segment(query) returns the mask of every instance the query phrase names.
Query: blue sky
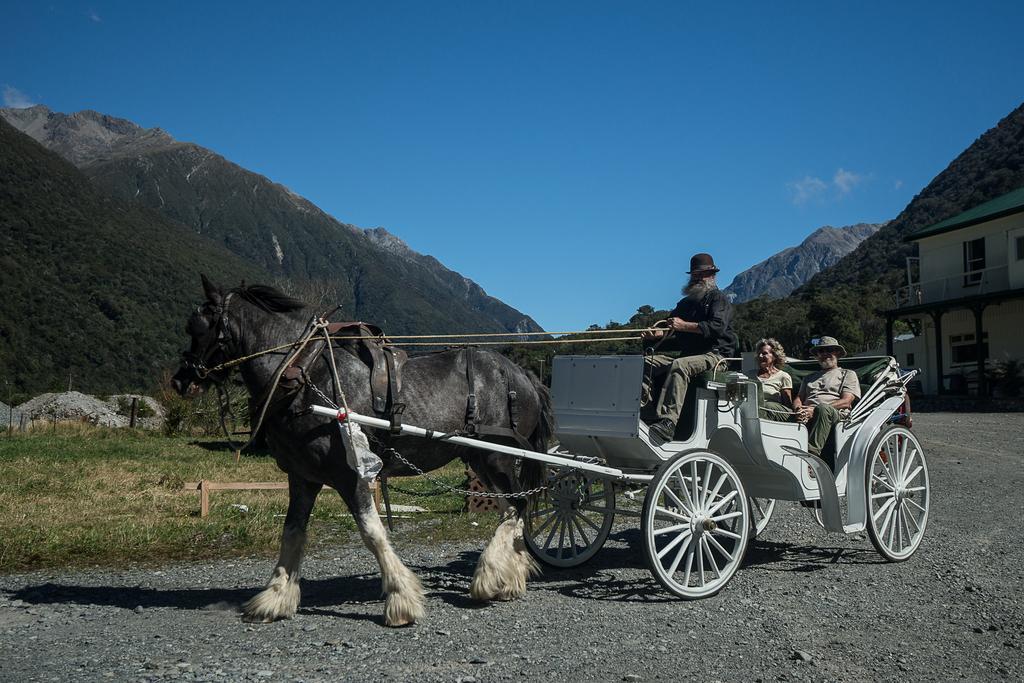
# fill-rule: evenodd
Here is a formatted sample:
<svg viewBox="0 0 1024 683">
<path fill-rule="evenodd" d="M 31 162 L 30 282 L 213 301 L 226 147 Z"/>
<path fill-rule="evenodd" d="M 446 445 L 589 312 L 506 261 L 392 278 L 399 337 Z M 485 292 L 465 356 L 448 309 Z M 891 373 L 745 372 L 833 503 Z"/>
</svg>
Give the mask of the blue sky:
<svg viewBox="0 0 1024 683">
<path fill-rule="evenodd" d="M 626 320 L 639 305 L 672 306 L 692 252 L 710 251 L 722 269 L 720 284 L 820 227 L 891 219 L 964 148 L 1024 100 L 1023 3 L 875 3 L 475 2 L 144 3 L 6 3 L 0 28 L 0 85 L 6 106 L 40 102 L 59 112 L 93 109 L 166 130 L 178 139 L 198 143 L 305 196 L 342 221 L 387 229 L 556 331 Z"/>
</svg>

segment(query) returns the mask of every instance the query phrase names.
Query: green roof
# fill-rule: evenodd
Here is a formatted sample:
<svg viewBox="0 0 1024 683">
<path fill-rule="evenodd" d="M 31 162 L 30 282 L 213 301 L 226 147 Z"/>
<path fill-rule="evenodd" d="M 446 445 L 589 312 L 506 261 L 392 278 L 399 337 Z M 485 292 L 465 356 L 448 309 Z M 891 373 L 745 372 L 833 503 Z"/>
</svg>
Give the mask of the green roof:
<svg viewBox="0 0 1024 683">
<path fill-rule="evenodd" d="M 906 236 L 904 241 L 913 241 L 939 234 L 967 227 L 998 218 L 1024 212 L 1024 187 L 1022 187 L 933 225 L 914 232 Z"/>
</svg>

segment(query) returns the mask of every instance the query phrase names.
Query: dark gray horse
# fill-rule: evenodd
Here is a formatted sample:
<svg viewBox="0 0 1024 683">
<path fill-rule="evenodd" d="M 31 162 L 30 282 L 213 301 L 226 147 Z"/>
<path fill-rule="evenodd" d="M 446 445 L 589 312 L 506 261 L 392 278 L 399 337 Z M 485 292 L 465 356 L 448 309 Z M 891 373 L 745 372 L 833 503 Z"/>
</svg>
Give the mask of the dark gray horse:
<svg viewBox="0 0 1024 683">
<path fill-rule="evenodd" d="M 399 626 L 418 621 L 424 613 L 422 584 L 394 553 L 378 514 L 369 484 L 348 465 L 344 444 L 336 421 L 308 413 L 309 405 L 326 403 L 308 384 L 313 383 L 327 396 L 334 396 L 328 353 L 321 353 L 307 370 L 307 382 L 302 388 L 271 403 L 262 430 L 280 468 L 289 475 L 289 500 L 279 558 L 267 588 L 243 605 L 246 620 L 266 622 L 293 616 L 300 602 L 299 577 L 308 520 L 318 494 L 325 484 L 337 489 L 353 515 L 365 544 L 374 554 L 381 568 L 387 626 Z M 243 287 L 225 292 L 203 277 L 206 301 L 186 323 L 192 343 L 171 383 L 184 396 L 193 388 L 224 381 L 231 369 L 216 370 L 217 366 L 298 340 L 312 319 L 301 303 L 267 286 Z M 509 390 L 517 392 L 518 426 L 535 450 L 545 451 L 552 428 L 550 399 L 546 388 L 534 377 L 498 353 L 474 349 L 473 372 L 479 425 L 509 426 L 511 421 Z M 466 423 L 468 386 L 465 349 L 411 357 L 402 370 L 401 402 L 407 405 L 401 421 L 445 432 L 460 430 Z M 426 472 L 460 457 L 469 463 L 491 491 L 516 494 L 540 479 L 540 467 L 526 460 L 518 478 L 513 457 L 415 437 L 393 437 L 385 430 L 371 436 L 371 448 L 383 459 L 383 476 L 412 474 L 384 446 L 389 446 Z M 522 541 L 522 519 L 526 502 L 515 497 L 481 556 L 471 584 L 471 595 L 478 600 L 509 600 L 525 593 L 527 577 L 538 569 Z M 351 410 L 372 416 L 369 367 L 356 354 L 336 351 L 334 355 L 343 393 Z M 258 404 L 268 390 L 288 350 L 259 354 L 238 365 L 253 402 Z"/>
</svg>

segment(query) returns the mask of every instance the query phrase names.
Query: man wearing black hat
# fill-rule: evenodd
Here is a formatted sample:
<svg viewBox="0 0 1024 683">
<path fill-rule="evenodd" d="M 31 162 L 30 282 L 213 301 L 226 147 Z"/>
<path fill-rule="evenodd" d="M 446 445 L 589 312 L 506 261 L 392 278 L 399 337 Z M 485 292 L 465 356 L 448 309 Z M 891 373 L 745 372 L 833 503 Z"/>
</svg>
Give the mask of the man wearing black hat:
<svg viewBox="0 0 1024 683">
<path fill-rule="evenodd" d="M 715 276 L 718 271 L 710 254 L 698 253 L 690 259 L 689 281 L 683 289 L 684 298 L 679 301 L 664 323 L 665 331 L 654 331 L 645 336 L 645 342 L 658 340 L 656 347 L 659 351 L 679 351 L 678 357 L 661 354 L 648 355 L 646 360 L 652 367 L 654 387 L 663 382 L 655 408 L 656 420 L 649 429 L 652 439 L 657 445 L 672 440 L 690 381 L 694 377 L 713 368 L 724 358 L 735 356 L 737 338 L 731 327 L 732 307 L 728 297 L 718 289 Z"/>
</svg>

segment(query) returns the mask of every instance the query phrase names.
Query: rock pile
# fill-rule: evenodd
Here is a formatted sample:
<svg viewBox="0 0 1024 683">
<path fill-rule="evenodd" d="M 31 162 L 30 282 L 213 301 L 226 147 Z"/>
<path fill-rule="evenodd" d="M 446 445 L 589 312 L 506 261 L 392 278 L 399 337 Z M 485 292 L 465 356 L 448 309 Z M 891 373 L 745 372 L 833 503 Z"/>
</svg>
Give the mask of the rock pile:
<svg viewBox="0 0 1024 683">
<path fill-rule="evenodd" d="M 84 421 L 98 426 L 115 427 L 129 427 L 132 398 L 137 398 L 140 404 L 138 410 L 148 416 L 138 418 L 136 423 L 140 428 L 157 429 L 164 423 L 164 408 L 155 400 L 147 396 L 127 394 L 111 396 L 106 400 L 74 391 L 59 393 L 46 393 L 29 400 L 19 406 L 14 410 L 24 413 L 29 420 L 58 421 Z"/>
</svg>

